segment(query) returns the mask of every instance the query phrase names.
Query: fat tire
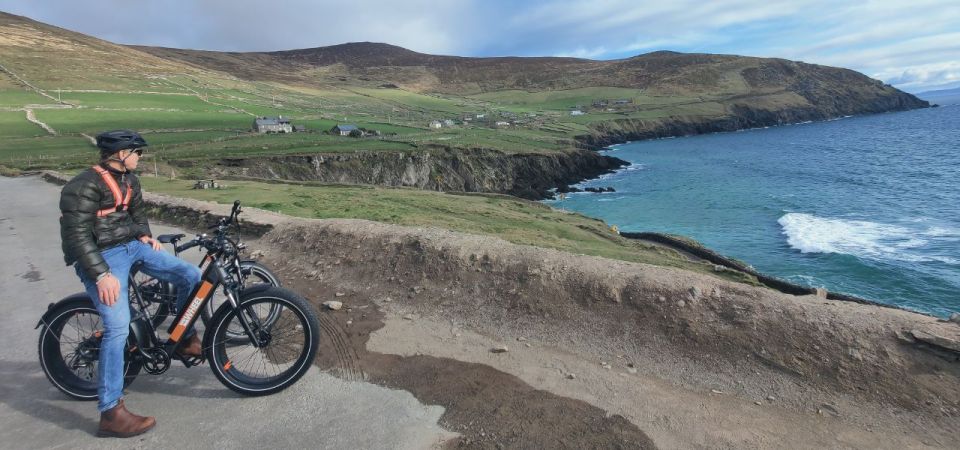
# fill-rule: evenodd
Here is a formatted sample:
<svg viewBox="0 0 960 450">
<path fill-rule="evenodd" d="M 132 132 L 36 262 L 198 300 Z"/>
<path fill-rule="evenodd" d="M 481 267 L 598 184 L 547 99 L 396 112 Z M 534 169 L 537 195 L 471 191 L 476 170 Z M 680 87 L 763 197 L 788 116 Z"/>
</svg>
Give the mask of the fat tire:
<svg viewBox="0 0 960 450">
<path fill-rule="evenodd" d="M 310 369 L 319 348 L 320 326 L 315 311 L 309 302 L 290 290 L 275 286 L 263 286 L 241 293 L 240 307 L 265 299 L 273 299 L 303 316 L 304 330 L 309 334 L 304 348 L 294 364 L 297 368 L 282 379 L 268 384 L 253 386 L 235 379 L 223 366 L 227 363 L 219 350 L 226 346 L 226 341 L 213 345 L 220 328 L 229 326 L 227 321 L 235 316 L 232 306 L 228 303 L 223 304 L 214 314 L 204 336 L 203 343 L 204 355 L 217 379 L 228 388 L 243 395 L 254 396 L 265 396 L 281 391 L 295 383 Z"/>
<path fill-rule="evenodd" d="M 55 305 L 53 311 L 44 316 L 50 316 L 50 320 L 41 326 L 38 347 L 39 362 L 46 377 L 58 390 L 75 399 L 89 401 L 98 399 L 96 384 L 91 387 L 89 382 L 82 380 L 70 371 L 60 353 L 59 344 L 60 335 L 67 320 L 78 312 L 87 312 L 99 315 L 89 296 L 73 296 Z M 137 358 L 127 359 L 127 366 L 124 377 L 124 388 L 128 387 L 134 380 L 141 370 L 142 364 Z"/>
</svg>

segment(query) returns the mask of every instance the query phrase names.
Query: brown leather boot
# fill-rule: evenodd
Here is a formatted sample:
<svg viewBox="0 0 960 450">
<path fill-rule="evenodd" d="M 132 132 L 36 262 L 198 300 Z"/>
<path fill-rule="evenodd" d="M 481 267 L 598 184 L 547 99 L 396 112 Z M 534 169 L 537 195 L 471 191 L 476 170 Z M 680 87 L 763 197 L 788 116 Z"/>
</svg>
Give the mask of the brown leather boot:
<svg viewBox="0 0 960 450">
<path fill-rule="evenodd" d="M 135 436 L 143 433 L 155 427 L 156 421 L 154 417 L 145 417 L 136 415 L 126 410 L 122 398 L 117 405 L 109 410 L 101 413 L 99 427 L 97 434 L 98 437 L 114 437 L 125 438 Z"/>
<path fill-rule="evenodd" d="M 181 342 L 176 351 L 179 356 L 191 358 L 202 358 L 202 346 L 201 341 L 197 333 L 196 333 L 183 342 Z"/>
</svg>

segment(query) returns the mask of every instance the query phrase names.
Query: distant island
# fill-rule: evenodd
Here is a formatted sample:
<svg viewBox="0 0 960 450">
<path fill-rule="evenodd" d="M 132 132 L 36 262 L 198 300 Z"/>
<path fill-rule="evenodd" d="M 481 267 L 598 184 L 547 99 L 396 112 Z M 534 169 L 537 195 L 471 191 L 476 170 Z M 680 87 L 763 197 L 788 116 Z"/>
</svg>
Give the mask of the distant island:
<svg viewBox="0 0 960 450">
<path fill-rule="evenodd" d="M 956 88 L 927 91 L 915 94 L 920 98 L 933 103 L 944 104 L 960 104 L 960 87 Z"/>
</svg>

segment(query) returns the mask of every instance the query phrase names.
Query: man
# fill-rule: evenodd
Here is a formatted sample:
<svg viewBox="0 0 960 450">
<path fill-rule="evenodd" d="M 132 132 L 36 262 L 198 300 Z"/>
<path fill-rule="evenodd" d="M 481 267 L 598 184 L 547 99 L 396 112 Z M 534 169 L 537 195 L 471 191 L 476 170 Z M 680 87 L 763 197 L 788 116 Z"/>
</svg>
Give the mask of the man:
<svg viewBox="0 0 960 450">
<path fill-rule="evenodd" d="M 137 262 L 143 262 L 142 272 L 150 276 L 173 283 L 177 290 L 177 307 L 181 309 L 202 275 L 197 267 L 162 251 L 161 244 L 153 238 L 145 213 L 139 180 L 133 173 L 147 144 L 138 133 L 126 129 L 100 133 L 95 139 L 101 155 L 99 164 L 77 175 L 63 187 L 60 201 L 62 247 L 66 264 L 72 264 L 99 312 L 103 325 L 103 334 L 100 346 L 98 372 L 98 409 L 101 415 L 97 436 L 130 437 L 146 432 L 155 426 L 155 418 L 135 415 L 126 410 L 123 401 L 124 363 L 130 319 L 128 296 L 128 277 L 131 267 Z M 176 352 L 183 358 L 201 357 L 201 341 L 193 329 Z"/>
</svg>

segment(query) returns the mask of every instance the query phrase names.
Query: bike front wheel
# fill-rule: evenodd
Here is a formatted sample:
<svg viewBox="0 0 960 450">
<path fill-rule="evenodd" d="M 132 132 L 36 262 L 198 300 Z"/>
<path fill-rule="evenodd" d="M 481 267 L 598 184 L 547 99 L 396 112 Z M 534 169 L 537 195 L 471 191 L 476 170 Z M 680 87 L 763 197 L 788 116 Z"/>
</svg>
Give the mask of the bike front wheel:
<svg viewBox="0 0 960 450">
<path fill-rule="evenodd" d="M 266 286 L 241 293 L 239 308 L 235 309 L 228 303 L 223 305 L 216 311 L 204 336 L 205 355 L 215 376 L 228 388 L 242 394 L 254 396 L 268 395 L 282 390 L 293 384 L 309 370 L 319 347 L 320 326 L 314 310 L 306 300 L 286 289 L 273 286 Z M 238 312 L 244 315 L 255 338 L 239 340 L 231 336 L 231 330 L 244 329 Z"/>
</svg>

